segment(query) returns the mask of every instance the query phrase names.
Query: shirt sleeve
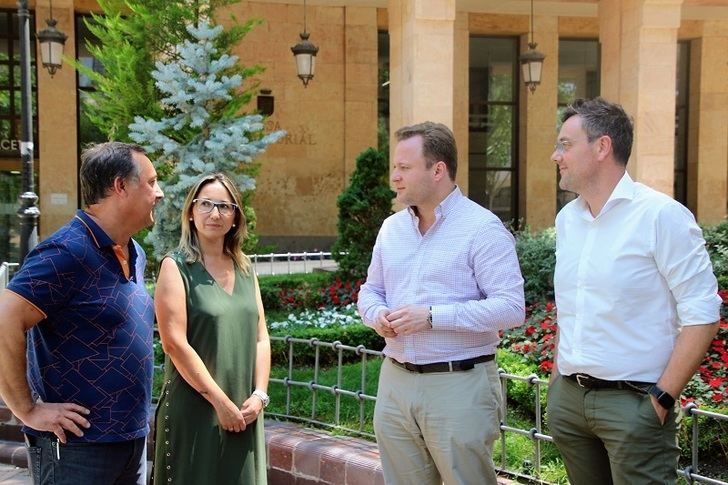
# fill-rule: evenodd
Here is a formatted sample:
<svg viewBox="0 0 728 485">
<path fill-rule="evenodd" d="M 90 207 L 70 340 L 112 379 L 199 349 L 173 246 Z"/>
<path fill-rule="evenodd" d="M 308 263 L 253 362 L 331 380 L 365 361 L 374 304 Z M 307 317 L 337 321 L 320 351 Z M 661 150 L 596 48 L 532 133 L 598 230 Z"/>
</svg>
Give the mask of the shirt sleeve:
<svg viewBox="0 0 728 485">
<path fill-rule="evenodd" d="M 358 310 L 365 325 L 369 326 L 373 325 L 379 312 L 387 309 L 383 268 L 381 258 L 381 244 L 380 239 L 382 231 L 381 228 L 379 233 L 372 252 L 372 258 L 369 267 L 366 281 L 361 287 L 359 291 L 357 304 Z"/>
<path fill-rule="evenodd" d="M 472 260 L 474 276 L 483 298 L 464 302 L 432 306 L 432 325 L 435 330 L 468 331 L 493 331 L 516 327 L 524 323 L 525 317 L 524 287 L 513 236 L 498 221 L 486 226 L 475 238 L 473 244 Z"/>
<path fill-rule="evenodd" d="M 36 307 L 47 316 L 67 306 L 72 296 L 76 290 L 77 262 L 66 248 L 53 243 L 39 245 L 28 254 L 22 266 L 9 283 L 7 288 L 20 296 Z"/>
<path fill-rule="evenodd" d="M 718 294 L 717 282 L 701 231 L 692 214 L 683 206 L 677 203 L 671 203 L 662 208 L 657 215 L 656 222 L 654 248 L 654 257 L 659 271 L 665 279 L 677 305 L 678 323 L 684 326 L 714 323 L 719 320 L 719 312 L 722 301 Z"/>
</svg>

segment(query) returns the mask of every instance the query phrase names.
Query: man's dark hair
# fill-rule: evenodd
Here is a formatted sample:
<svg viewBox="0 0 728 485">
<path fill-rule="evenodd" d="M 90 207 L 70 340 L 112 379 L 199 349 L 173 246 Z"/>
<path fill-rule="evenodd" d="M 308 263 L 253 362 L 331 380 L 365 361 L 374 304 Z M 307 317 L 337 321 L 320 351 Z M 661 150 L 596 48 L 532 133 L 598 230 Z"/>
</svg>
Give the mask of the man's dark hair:
<svg viewBox="0 0 728 485">
<path fill-rule="evenodd" d="M 616 160 L 626 165 L 630 157 L 633 141 L 633 123 L 620 104 L 610 102 L 600 97 L 590 99 L 577 99 L 570 105 L 566 109 L 562 116 L 562 123 L 574 115 L 580 116 L 582 127 L 587 136 L 590 143 L 602 136 L 609 136 L 612 141 L 612 148 Z"/>
<path fill-rule="evenodd" d="M 114 182 L 117 177 L 125 180 L 134 177 L 138 179 L 139 175 L 139 167 L 132 157 L 134 153 L 145 155 L 145 151 L 140 145 L 118 142 L 108 142 L 88 146 L 81 155 L 81 162 L 80 177 L 82 197 L 86 206 L 94 205 L 106 197 L 108 192 L 113 186 Z"/>
<path fill-rule="evenodd" d="M 457 168 L 457 151 L 455 139 L 451 130 L 444 124 L 427 121 L 422 123 L 403 127 L 396 131 L 395 134 L 397 141 L 402 141 L 417 136 L 421 136 L 423 140 L 423 155 L 425 159 L 427 168 L 429 168 L 435 163 L 439 161 L 443 161 L 447 168 L 450 179 L 454 181 L 456 176 Z"/>
</svg>

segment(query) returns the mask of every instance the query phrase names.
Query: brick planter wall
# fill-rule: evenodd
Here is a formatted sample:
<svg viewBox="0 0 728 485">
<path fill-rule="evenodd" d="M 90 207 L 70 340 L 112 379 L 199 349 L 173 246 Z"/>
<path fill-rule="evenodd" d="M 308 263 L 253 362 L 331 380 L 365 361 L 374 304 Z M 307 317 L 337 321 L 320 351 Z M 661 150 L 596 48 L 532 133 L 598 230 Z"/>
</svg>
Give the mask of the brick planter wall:
<svg viewBox="0 0 728 485">
<path fill-rule="evenodd" d="M 265 427 L 269 485 L 384 485 L 378 451 L 375 444 L 361 439 L 346 437 L 334 437 L 320 431 L 308 429 L 294 423 L 266 420 Z M 27 467 L 27 457 L 19 422 L 0 400 L 0 462 L 20 467 Z M 149 442 L 149 457 L 153 456 L 153 443 Z"/>
</svg>

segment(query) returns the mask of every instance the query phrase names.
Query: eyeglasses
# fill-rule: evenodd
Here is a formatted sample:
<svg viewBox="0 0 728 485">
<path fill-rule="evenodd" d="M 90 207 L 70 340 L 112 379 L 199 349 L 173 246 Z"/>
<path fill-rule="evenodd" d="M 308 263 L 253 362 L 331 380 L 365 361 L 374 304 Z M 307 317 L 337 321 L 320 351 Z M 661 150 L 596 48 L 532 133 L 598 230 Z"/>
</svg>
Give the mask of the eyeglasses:
<svg viewBox="0 0 728 485">
<path fill-rule="evenodd" d="M 203 199 L 195 199 L 192 201 L 195 205 L 196 210 L 200 213 L 211 213 L 215 207 L 217 207 L 219 214 L 223 216 L 229 216 L 233 215 L 238 207 L 236 204 L 225 202 L 215 202 L 208 199 L 201 198 Z"/>
<path fill-rule="evenodd" d="M 567 151 L 575 144 L 571 141 L 567 140 L 560 140 L 555 143 L 554 147 L 554 151 L 561 155 L 564 155 L 566 151 Z"/>
<path fill-rule="evenodd" d="M 575 142 L 567 139 L 563 140 L 560 140 L 555 143 L 554 147 L 554 151 L 561 155 L 563 155 L 572 148 L 575 144 Z M 587 138 L 587 143 L 590 144 L 600 137 L 596 137 L 592 139 Z"/>
</svg>

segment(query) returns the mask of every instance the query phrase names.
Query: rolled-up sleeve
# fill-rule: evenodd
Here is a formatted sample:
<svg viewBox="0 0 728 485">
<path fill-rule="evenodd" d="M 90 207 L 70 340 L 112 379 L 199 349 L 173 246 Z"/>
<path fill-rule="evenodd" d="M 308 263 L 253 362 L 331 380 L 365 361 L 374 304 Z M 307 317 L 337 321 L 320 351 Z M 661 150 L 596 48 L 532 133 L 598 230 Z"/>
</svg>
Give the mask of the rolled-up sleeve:
<svg viewBox="0 0 728 485">
<path fill-rule="evenodd" d="M 711 324 L 719 320 L 721 300 L 717 293 L 718 289 L 717 282 L 701 230 L 688 210 L 679 204 L 669 204 L 661 210 L 656 220 L 654 255 L 658 269 L 665 279 L 674 298 L 675 298 L 679 324 L 683 326 Z"/>
</svg>

